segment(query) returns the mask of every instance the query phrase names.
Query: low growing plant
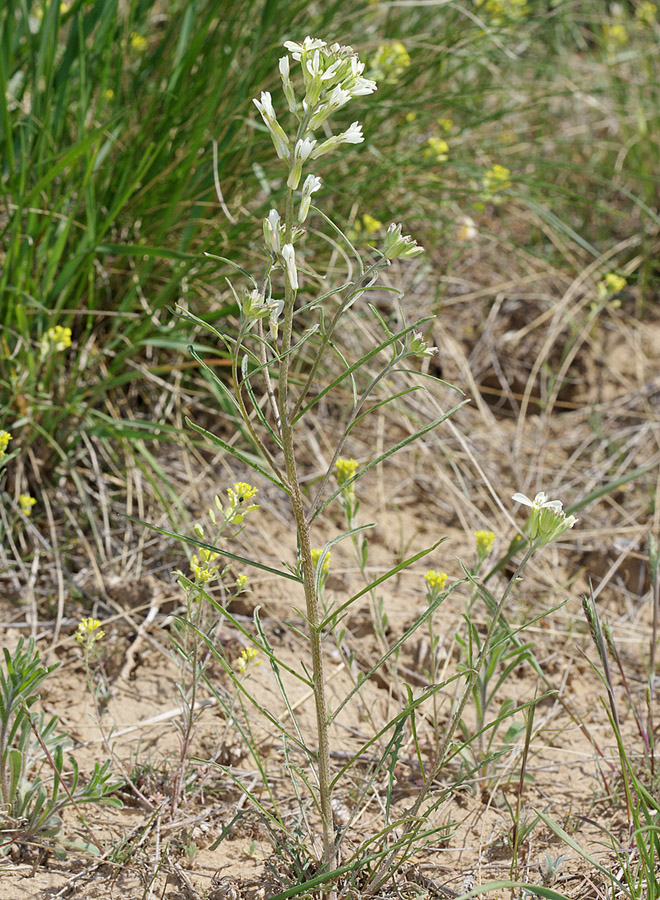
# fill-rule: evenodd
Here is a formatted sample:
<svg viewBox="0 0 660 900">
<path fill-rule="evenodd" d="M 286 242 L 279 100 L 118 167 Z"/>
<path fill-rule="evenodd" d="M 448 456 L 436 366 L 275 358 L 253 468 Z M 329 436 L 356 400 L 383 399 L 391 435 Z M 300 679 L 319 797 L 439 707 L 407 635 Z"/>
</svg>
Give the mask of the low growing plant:
<svg viewBox="0 0 660 900">
<path fill-rule="evenodd" d="M 13 843 L 22 844 L 36 839 L 57 838 L 62 826 L 61 812 L 68 807 L 74 807 L 85 825 L 79 807 L 84 804 L 99 803 L 119 807 L 122 801 L 110 795 L 122 784 L 113 777 L 109 762 L 95 764 L 92 775 L 86 782 L 82 782 L 75 756 L 68 752 L 72 739 L 58 730 L 58 716 L 46 717 L 43 712 L 36 715 L 33 709 L 39 698 L 38 689 L 59 664 L 47 666 L 42 662 L 33 640 L 26 642 L 21 636 L 14 651 L 3 650 L 4 664 L 0 670 L 0 820 L 4 834 L 10 836 L 3 844 L 4 850 Z M 102 850 L 88 828 L 91 842 Z"/>
</svg>

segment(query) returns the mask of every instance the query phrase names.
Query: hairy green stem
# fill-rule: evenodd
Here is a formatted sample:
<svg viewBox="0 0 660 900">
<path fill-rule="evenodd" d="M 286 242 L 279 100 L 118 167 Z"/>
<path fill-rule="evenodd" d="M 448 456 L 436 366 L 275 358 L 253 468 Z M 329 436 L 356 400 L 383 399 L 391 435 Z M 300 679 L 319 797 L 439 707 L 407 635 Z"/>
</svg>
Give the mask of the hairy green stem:
<svg viewBox="0 0 660 900">
<path fill-rule="evenodd" d="M 334 824 L 331 803 L 331 786 L 329 732 L 329 718 L 326 698 L 321 627 L 322 618 L 315 582 L 315 570 L 311 550 L 310 525 L 307 520 L 297 473 L 293 436 L 293 416 L 289 406 L 289 351 L 292 339 L 294 307 L 296 294 L 287 276 L 285 287 L 284 316 L 280 349 L 280 363 L 278 393 L 282 447 L 292 509 L 295 518 L 303 580 L 312 664 L 312 682 L 315 704 L 318 746 L 317 757 L 317 772 L 319 795 L 319 807 L 322 821 L 323 841 L 323 866 L 327 871 L 336 868 L 337 862 L 334 835 Z M 293 231 L 293 192 L 290 188 L 287 196 L 285 218 L 285 242 L 290 242 Z"/>
</svg>

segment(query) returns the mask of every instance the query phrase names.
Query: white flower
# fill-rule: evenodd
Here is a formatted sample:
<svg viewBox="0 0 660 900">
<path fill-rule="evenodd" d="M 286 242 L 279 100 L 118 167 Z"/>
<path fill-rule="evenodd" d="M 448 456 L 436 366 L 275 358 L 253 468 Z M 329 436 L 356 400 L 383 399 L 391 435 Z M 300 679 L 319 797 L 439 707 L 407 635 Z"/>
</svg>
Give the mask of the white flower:
<svg viewBox="0 0 660 900">
<path fill-rule="evenodd" d="M 261 93 L 260 101 L 255 98 L 253 101 L 262 116 L 263 120 L 271 135 L 278 157 L 284 160 L 288 160 L 289 156 L 289 139 L 277 120 L 273 106 L 270 92 L 265 91 Z"/>
<path fill-rule="evenodd" d="M 547 496 L 544 492 L 540 492 L 535 495 L 534 500 L 530 500 L 527 496 L 521 493 L 515 493 L 512 498 L 513 500 L 533 509 L 531 510 L 551 509 L 557 514 L 562 513 L 563 505 L 560 500 L 548 500 Z"/>
<path fill-rule="evenodd" d="M 460 225 L 456 234 L 456 240 L 463 242 L 468 242 L 477 238 L 478 232 L 476 224 L 472 218 L 468 216 L 465 216 L 459 219 Z"/>
<path fill-rule="evenodd" d="M 388 228 L 385 239 L 384 257 L 388 259 L 401 258 L 410 258 L 424 252 L 422 247 L 417 245 L 416 241 L 412 237 L 402 234 L 402 225 L 393 223 Z"/>
<path fill-rule="evenodd" d="M 268 216 L 264 221 L 263 225 L 264 235 L 264 239 L 267 247 L 274 253 L 280 253 L 281 243 L 280 216 L 276 209 L 271 209 Z"/>
<path fill-rule="evenodd" d="M 323 74 L 323 70 L 322 65 L 320 51 L 318 49 L 313 52 L 311 59 L 308 59 L 305 66 L 308 74 L 313 78 L 321 78 Z"/>
<path fill-rule="evenodd" d="M 270 305 L 269 328 L 273 341 L 277 341 L 278 331 L 279 319 L 284 307 L 284 301 L 281 299 L 273 301 Z"/>
<path fill-rule="evenodd" d="M 415 356 L 428 357 L 432 356 L 437 352 L 438 348 L 434 346 L 428 346 L 428 342 L 424 340 L 421 332 L 413 331 L 412 337 L 410 340 L 410 353 Z"/>
<path fill-rule="evenodd" d="M 304 138 L 297 141 L 294 152 L 296 158 L 304 162 L 309 158 L 317 142 L 315 139 Z"/>
<path fill-rule="evenodd" d="M 364 70 L 364 64 L 355 57 L 351 57 L 351 75 L 343 82 L 342 87 L 350 92 L 352 96 L 362 96 L 367 95 L 377 90 L 377 86 L 375 81 L 362 77 L 362 73 Z"/>
<path fill-rule="evenodd" d="M 269 91 L 262 91 L 260 97 L 260 102 L 255 98 L 253 101 L 264 118 L 264 119 L 271 118 L 275 118 L 275 112 L 272 103 L 272 97 Z"/>
<path fill-rule="evenodd" d="M 304 138 L 297 141 L 294 149 L 293 162 L 287 181 L 287 185 L 293 189 L 297 188 L 302 174 L 302 166 L 312 154 L 317 142 L 315 139 Z"/>
<path fill-rule="evenodd" d="M 298 218 L 299 223 L 302 225 L 305 221 L 309 212 L 312 194 L 320 189 L 322 183 L 320 178 L 310 173 L 305 180 L 302 190 L 302 195 Z"/>
<path fill-rule="evenodd" d="M 334 149 L 343 143 L 359 143 L 363 141 L 362 126 L 356 121 L 345 131 L 328 139 L 315 149 L 311 158 L 317 158 Z"/>
<path fill-rule="evenodd" d="M 298 43 L 291 41 L 284 42 L 284 47 L 291 52 L 292 55 L 295 60 L 300 61 L 303 54 L 306 54 L 315 50 L 324 48 L 327 43 L 319 39 L 314 39 L 308 36 L 307 35 L 302 43 Z"/>
<path fill-rule="evenodd" d="M 524 530 L 536 547 L 541 547 L 556 540 L 566 531 L 574 526 L 578 521 L 575 516 L 566 516 L 563 510 L 563 503 L 558 500 L 548 500 L 545 492 L 538 492 L 533 501 L 521 493 L 514 494 L 512 499 L 532 509 Z"/>
<path fill-rule="evenodd" d="M 295 257 L 295 251 L 292 244 L 285 244 L 282 248 L 281 254 L 284 261 L 288 280 L 293 290 L 298 290 L 298 276 Z"/>
<path fill-rule="evenodd" d="M 351 93 L 343 89 L 340 85 L 336 85 L 333 89 L 325 103 L 320 104 L 310 121 L 309 127 L 311 131 L 316 130 L 329 116 L 342 107 L 351 99 Z"/>
<path fill-rule="evenodd" d="M 285 96 L 290 111 L 295 113 L 297 109 L 297 103 L 293 87 L 290 76 L 290 66 L 289 57 L 286 56 L 279 59 L 279 69 Z"/>
<path fill-rule="evenodd" d="M 356 121 L 351 124 L 347 130 L 339 135 L 343 142 L 356 144 L 364 141 L 364 137 L 362 131 L 362 126 Z"/>
<path fill-rule="evenodd" d="M 323 73 L 321 77 L 323 81 L 329 80 L 333 78 L 337 72 L 343 61 L 344 60 L 335 60 Z"/>
<path fill-rule="evenodd" d="M 358 77 L 350 88 L 351 96 L 364 96 L 372 93 L 377 90 L 377 84 L 374 80 Z"/>
</svg>

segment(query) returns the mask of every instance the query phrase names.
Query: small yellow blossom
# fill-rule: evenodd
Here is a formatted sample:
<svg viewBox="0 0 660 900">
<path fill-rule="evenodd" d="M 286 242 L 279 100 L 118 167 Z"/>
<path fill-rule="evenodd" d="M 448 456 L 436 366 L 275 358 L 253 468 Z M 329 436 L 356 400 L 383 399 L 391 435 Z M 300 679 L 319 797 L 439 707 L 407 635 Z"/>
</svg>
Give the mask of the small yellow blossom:
<svg viewBox="0 0 660 900">
<path fill-rule="evenodd" d="M 105 100 L 109 101 L 113 99 L 115 95 L 113 88 L 109 88 L 105 90 L 103 95 Z"/>
<path fill-rule="evenodd" d="M 340 487 L 346 484 L 356 473 L 358 468 L 358 464 L 356 460 L 351 458 L 347 458 L 339 457 L 335 464 L 337 482 Z"/>
<path fill-rule="evenodd" d="M 410 66 L 410 57 L 403 43 L 399 41 L 380 44 L 371 59 L 369 77 L 377 81 L 392 84 L 396 83 L 401 77 L 406 68 Z"/>
<path fill-rule="evenodd" d="M 322 549 L 318 548 L 313 548 L 311 551 L 312 560 L 315 567 L 316 567 L 318 563 L 322 553 Z M 322 574 L 328 574 L 330 567 L 330 560 L 331 556 L 330 552 L 327 552 L 322 567 Z"/>
<path fill-rule="evenodd" d="M 143 36 L 136 32 L 132 32 L 130 36 L 130 44 L 131 48 L 139 52 L 143 51 L 147 48 L 148 44 L 148 40 Z"/>
<path fill-rule="evenodd" d="M 362 216 L 362 222 L 364 231 L 367 235 L 371 235 L 375 234 L 381 230 L 383 226 L 381 221 L 367 213 Z"/>
<path fill-rule="evenodd" d="M 405 121 L 409 123 L 413 122 L 417 119 L 418 115 L 415 111 L 411 111 L 405 114 Z"/>
<path fill-rule="evenodd" d="M 19 503 L 21 511 L 28 518 L 31 514 L 32 508 L 36 503 L 36 499 L 28 494 L 19 494 Z"/>
<path fill-rule="evenodd" d="M 655 3 L 650 0 L 642 0 L 635 11 L 635 17 L 638 23 L 645 25 L 652 25 L 655 23 L 657 16 L 657 9 Z"/>
<path fill-rule="evenodd" d="M 242 524 L 244 517 L 247 513 L 259 509 L 258 504 L 250 504 L 249 501 L 257 494 L 258 489 L 248 483 L 234 483 L 233 487 L 227 488 L 227 492 L 230 502 L 229 506 L 224 512 L 226 520 L 234 524 Z"/>
<path fill-rule="evenodd" d="M 66 14 L 69 10 L 69 4 L 65 3 L 66 2 L 61 2 L 59 8 L 61 16 L 62 15 Z"/>
<path fill-rule="evenodd" d="M 606 274 L 602 280 L 598 285 L 598 293 L 602 300 L 620 293 L 627 284 L 627 280 L 623 277 L 613 272 L 611 272 Z"/>
<path fill-rule="evenodd" d="M 262 660 L 256 660 L 259 650 L 251 645 L 241 651 L 241 653 L 236 662 L 236 668 L 240 674 L 244 674 L 247 670 L 249 665 L 253 662 L 256 667 L 262 664 Z"/>
<path fill-rule="evenodd" d="M 0 461 L 3 459 L 9 443 L 13 438 L 12 434 L 5 430 L 0 430 Z"/>
<path fill-rule="evenodd" d="M 433 591 L 440 591 L 445 585 L 448 577 L 446 573 L 430 569 L 432 570 L 427 571 L 424 577 L 429 587 Z"/>
<path fill-rule="evenodd" d="M 450 118 L 439 118 L 436 120 L 440 128 L 447 133 L 449 133 L 453 126 L 453 120 Z"/>
<path fill-rule="evenodd" d="M 100 629 L 101 623 L 99 620 L 91 618 L 84 618 L 79 622 L 75 635 L 76 640 L 81 644 L 86 644 L 90 646 L 100 641 L 105 636 L 105 632 Z"/>
<path fill-rule="evenodd" d="M 527 3 L 527 0 L 474 0 L 475 4 L 481 11 L 485 11 L 488 15 L 491 24 L 496 25 L 501 25 L 508 21 L 518 21 L 526 16 L 529 11 Z"/>
<path fill-rule="evenodd" d="M 235 586 L 238 593 L 242 592 L 245 588 L 248 580 L 248 576 L 244 574 L 240 574 L 236 576 L 235 582 Z"/>
<path fill-rule="evenodd" d="M 499 164 L 495 164 L 484 173 L 483 182 L 482 182 L 484 191 L 488 194 L 492 194 L 500 190 L 506 189 L 511 186 L 510 178 L 511 174 L 509 169 Z"/>
<path fill-rule="evenodd" d="M 478 556 L 485 558 L 493 549 L 495 538 L 494 532 L 486 530 L 479 530 L 475 532 L 476 547 Z"/>
<path fill-rule="evenodd" d="M 218 558 L 219 553 L 203 548 L 199 550 L 199 555 L 193 555 L 190 561 L 190 569 L 195 583 L 201 586 L 208 584 L 217 574 L 219 570 L 219 564 L 213 565 L 214 561 Z"/>
<path fill-rule="evenodd" d="M 448 159 L 449 145 L 444 139 L 434 136 L 427 139 L 424 155 L 427 158 L 435 158 L 436 161 L 443 162 Z"/>
<path fill-rule="evenodd" d="M 628 43 L 628 33 L 625 26 L 619 22 L 614 24 L 607 24 L 603 25 L 603 35 L 607 48 L 612 51 L 619 47 L 621 47 Z"/>
<path fill-rule="evenodd" d="M 70 347 L 72 342 L 72 333 L 70 328 L 57 325 L 48 329 L 41 339 L 40 345 L 42 357 L 46 355 L 51 351 L 61 352 Z"/>
</svg>

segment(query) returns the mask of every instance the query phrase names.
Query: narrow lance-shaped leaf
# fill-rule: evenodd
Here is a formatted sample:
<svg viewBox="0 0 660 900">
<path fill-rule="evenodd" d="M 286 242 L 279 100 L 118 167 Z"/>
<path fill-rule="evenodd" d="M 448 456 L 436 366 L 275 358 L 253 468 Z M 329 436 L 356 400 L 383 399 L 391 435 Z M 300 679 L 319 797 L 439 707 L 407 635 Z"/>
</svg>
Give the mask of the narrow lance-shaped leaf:
<svg viewBox="0 0 660 900">
<path fill-rule="evenodd" d="M 274 575 L 301 583 L 303 579 L 286 571 L 279 570 L 259 562 L 233 553 L 227 550 L 209 543 L 161 528 L 138 518 L 128 515 L 124 515 L 123 517 L 163 535 L 174 538 L 188 544 L 220 554 L 227 558 L 248 566 L 260 569 Z"/>
<path fill-rule="evenodd" d="M 468 402 L 470 400 L 465 400 L 455 406 L 447 412 L 426 425 L 391 448 L 381 454 L 371 461 L 352 477 L 345 482 L 342 486 L 337 488 L 314 512 L 311 521 L 314 521 L 323 510 L 347 487 L 354 483 L 368 471 L 377 465 L 420 437 L 434 429 Z"/>
</svg>

